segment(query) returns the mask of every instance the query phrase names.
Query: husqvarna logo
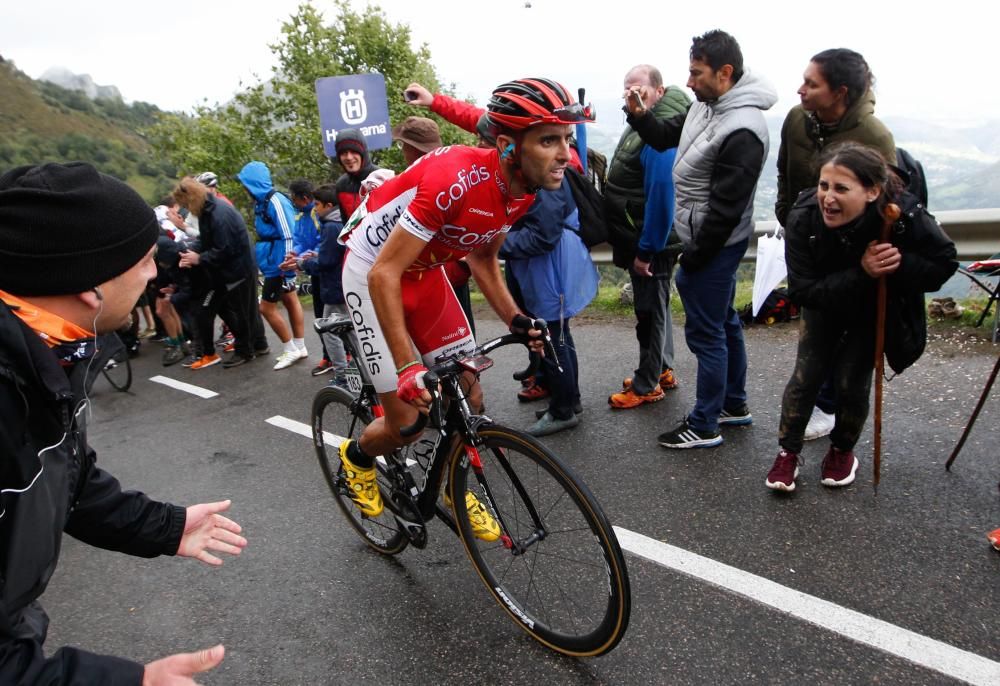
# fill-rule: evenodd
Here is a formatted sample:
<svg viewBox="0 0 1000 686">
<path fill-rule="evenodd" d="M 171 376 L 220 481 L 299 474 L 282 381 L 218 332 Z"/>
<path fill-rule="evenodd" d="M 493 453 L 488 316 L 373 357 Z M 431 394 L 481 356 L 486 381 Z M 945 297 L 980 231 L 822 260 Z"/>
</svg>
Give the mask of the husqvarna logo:
<svg viewBox="0 0 1000 686">
<path fill-rule="evenodd" d="M 341 101 L 340 108 L 342 118 L 344 122 L 350 125 L 354 125 L 359 124 L 367 119 L 367 108 L 363 90 L 348 89 L 348 91 L 339 93 Z"/>
</svg>

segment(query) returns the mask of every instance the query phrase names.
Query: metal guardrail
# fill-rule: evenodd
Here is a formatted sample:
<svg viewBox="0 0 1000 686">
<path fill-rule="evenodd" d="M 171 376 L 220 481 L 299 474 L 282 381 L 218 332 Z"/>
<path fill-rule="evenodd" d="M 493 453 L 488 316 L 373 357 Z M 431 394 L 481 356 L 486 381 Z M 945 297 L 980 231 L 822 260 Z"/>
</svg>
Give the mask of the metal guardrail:
<svg viewBox="0 0 1000 686">
<path fill-rule="evenodd" d="M 1000 208 L 977 209 L 941 211 L 933 213 L 946 232 L 956 244 L 959 261 L 966 261 L 987 258 L 1000 252 Z M 600 264 L 611 264 L 611 250 L 609 246 L 601 245 L 594 248 L 590 253 L 594 262 Z M 773 232 L 778 224 L 775 220 L 756 222 L 754 233 L 758 236 Z M 744 257 L 744 261 L 754 261 L 756 257 L 756 241 L 753 241 Z"/>
</svg>

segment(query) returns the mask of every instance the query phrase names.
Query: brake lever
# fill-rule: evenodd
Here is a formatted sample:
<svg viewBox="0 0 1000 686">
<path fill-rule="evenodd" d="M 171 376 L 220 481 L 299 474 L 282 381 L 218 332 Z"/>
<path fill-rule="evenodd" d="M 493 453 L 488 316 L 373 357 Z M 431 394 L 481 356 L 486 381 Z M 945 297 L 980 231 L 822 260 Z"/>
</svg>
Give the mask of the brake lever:
<svg viewBox="0 0 1000 686">
<path fill-rule="evenodd" d="M 545 355 L 550 355 L 560 374 L 564 372 L 560 364 L 549 330 L 546 320 L 540 319 L 536 319 L 533 323 L 534 327 L 542 331 L 542 336 L 545 346 Z"/>
<path fill-rule="evenodd" d="M 440 388 L 440 379 L 434 371 L 429 371 L 424 374 L 423 380 L 426 387 L 432 398 L 429 414 L 430 424 L 436 427 L 443 438 L 446 434 L 444 428 L 443 415 Z"/>
</svg>

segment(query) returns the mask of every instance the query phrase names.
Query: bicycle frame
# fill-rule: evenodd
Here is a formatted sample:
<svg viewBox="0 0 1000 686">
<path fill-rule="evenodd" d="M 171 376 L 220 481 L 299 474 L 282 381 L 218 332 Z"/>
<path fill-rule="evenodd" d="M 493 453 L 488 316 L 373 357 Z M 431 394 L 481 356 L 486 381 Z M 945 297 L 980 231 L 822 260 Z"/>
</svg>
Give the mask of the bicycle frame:
<svg viewBox="0 0 1000 686">
<path fill-rule="evenodd" d="M 467 459 L 492 508 L 496 513 L 502 531 L 508 531 L 501 514 L 494 506 L 494 499 L 488 482 L 484 476 L 478 450 L 483 444 L 476 431 L 480 425 L 493 422 L 488 416 L 475 414 L 462 387 L 457 362 L 451 372 L 440 380 L 441 392 L 431 389 L 435 399 L 429 421 L 439 437 L 433 457 L 424 469 L 423 487 L 417 487 L 410 469 L 395 455 L 385 457 L 386 462 L 406 491 L 400 494 L 409 500 L 408 509 L 413 509 L 422 521 L 412 522 L 393 512 L 412 537 L 419 536 L 419 529 L 435 515 L 458 536 L 458 528 L 450 511 L 439 504 L 439 495 L 445 472 L 456 449 L 456 441 L 460 441 L 465 454 L 454 459 Z M 529 513 L 535 525 L 536 531 L 524 541 L 513 541 L 504 534 L 503 543 L 517 555 L 522 554 L 531 544 L 543 539 L 546 535 L 540 518 L 523 486 L 505 458 L 499 456 L 499 461 L 529 507 Z M 328 331 L 338 336 L 354 360 L 359 360 L 357 340 L 350 319 L 335 314 L 324 323 L 317 321 L 314 326 L 319 332 Z M 524 344 L 524 336 L 509 334 L 484 343 L 468 359 L 478 363 L 475 371 L 464 364 L 463 369 L 477 374 L 493 365 L 486 354 L 500 347 L 516 343 Z M 363 385 L 356 401 L 371 409 L 373 416 L 382 417 L 384 412 L 364 364 L 356 364 Z M 523 378 L 534 373 L 538 360 L 533 355 L 531 367 L 515 374 L 515 378 Z M 427 420 L 421 419 L 413 428 L 412 434 L 420 433 Z M 441 397 L 448 399 L 447 409 L 441 418 Z"/>
</svg>

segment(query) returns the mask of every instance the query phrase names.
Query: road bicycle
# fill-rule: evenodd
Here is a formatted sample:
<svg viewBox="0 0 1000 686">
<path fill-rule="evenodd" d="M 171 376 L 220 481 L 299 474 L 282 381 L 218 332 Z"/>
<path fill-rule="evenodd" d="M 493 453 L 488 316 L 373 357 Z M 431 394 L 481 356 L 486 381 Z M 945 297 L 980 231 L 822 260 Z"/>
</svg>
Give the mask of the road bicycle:
<svg viewBox="0 0 1000 686">
<path fill-rule="evenodd" d="M 587 486 L 545 446 L 527 434 L 497 424 L 485 414 L 475 414 L 467 399 L 463 373 L 479 374 L 493 365 L 487 353 L 503 346 L 529 343 L 527 335 L 509 334 L 480 345 L 472 355 L 444 357 L 423 378 L 434 399 L 429 415 L 401 431 L 410 436 L 423 432 L 415 443 L 376 459 L 377 480 L 385 506 L 378 517 L 363 516 L 351 498 L 338 453 L 343 440 L 358 438 L 367 424 L 385 414 L 360 355 L 350 318 L 338 314 L 314 323 L 317 333 L 331 332 L 341 338 L 352 361 L 345 377 L 318 391 L 312 405 L 312 432 L 317 458 L 337 505 L 358 535 L 373 549 L 388 556 L 398 554 L 409 545 L 423 549 L 429 541 L 428 524 L 436 517 L 460 538 L 474 568 L 492 596 L 518 626 L 550 649 L 572 656 L 597 656 L 612 650 L 625 634 L 630 618 L 630 585 L 624 556 L 609 521 Z M 502 534 L 492 543 L 475 537 L 470 523 L 467 496 L 471 493 L 496 520 Z M 519 379 L 534 373 L 530 368 L 513 376 Z M 545 323 L 537 319 L 536 328 L 541 326 L 550 347 Z"/>
<path fill-rule="evenodd" d="M 97 348 L 86 378 L 86 390 L 89 394 L 98 375 L 102 375 L 117 391 L 126 392 L 130 388 L 132 380 L 132 371 L 127 347 L 117 332 L 98 336 L 97 341 Z"/>
</svg>

